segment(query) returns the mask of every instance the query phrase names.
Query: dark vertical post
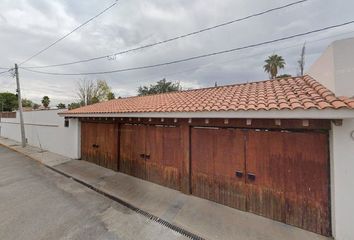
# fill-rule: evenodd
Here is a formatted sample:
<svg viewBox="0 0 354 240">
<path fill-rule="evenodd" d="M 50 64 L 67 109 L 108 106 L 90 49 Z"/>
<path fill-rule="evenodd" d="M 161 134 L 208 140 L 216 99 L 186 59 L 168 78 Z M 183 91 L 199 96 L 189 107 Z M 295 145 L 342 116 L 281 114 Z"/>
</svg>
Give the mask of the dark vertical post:
<svg viewBox="0 0 354 240">
<path fill-rule="evenodd" d="M 182 153 L 181 174 L 181 192 L 182 192 L 186 194 L 190 194 L 191 192 L 191 178 L 190 176 L 191 172 L 190 153 L 191 149 L 190 138 L 190 127 L 188 123 L 186 122 L 182 122 L 181 125 L 181 137 L 183 153 Z"/>
</svg>

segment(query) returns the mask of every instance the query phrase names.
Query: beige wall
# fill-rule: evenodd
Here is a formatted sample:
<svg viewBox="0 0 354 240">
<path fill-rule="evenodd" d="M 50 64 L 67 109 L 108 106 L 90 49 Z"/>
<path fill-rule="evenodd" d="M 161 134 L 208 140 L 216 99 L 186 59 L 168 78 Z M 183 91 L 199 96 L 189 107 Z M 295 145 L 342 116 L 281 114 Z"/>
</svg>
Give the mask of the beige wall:
<svg viewBox="0 0 354 240">
<path fill-rule="evenodd" d="M 333 92 L 335 92 L 335 88 L 334 77 L 335 79 L 334 66 L 333 47 L 334 46 L 330 45 L 317 61 L 313 64 L 307 73 L 308 74 L 318 81 Z"/>
<path fill-rule="evenodd" d="M 334 44 L 334 70 L 336 85 L 336 94 L 339 96 L 343 96 L 354 97 L 354 38 L 345 40 L 337 41 Z"/>
<path fill-rule="evenodd" d="M 341 126 L 332 125 L 331 138 L 331 192 L 332 214 L 332 224 L 333 234 L 336 240 L 349 240 L 354 239 L 354 209 L 353 211 L 354 195 L 354 139 L 352 135 L 354 131 L 354 119 L 346 119 Z"/>
<path fill-rule="evenodd" d="M 333 234 L 336 240 L 349 240 L 354 239 L 354 209 L 353 211 L 354 195 L 354 139 L 352 135 L 354 131 L 354 118 L 343 119 L 343 124 L 340 126 L 332 125 L 332 129 L 330 138 L 331 144 L 330 150 L 331 156 L 331 193 L 332 215 L 332 224 Z M 331 44 L 317 61 L 311 67 L 307 73 L 313 77 L 318 81 L 331 90 L 338 96 L 354 97 L 354 38 L 337 41 Z"/>
<path fill-rule="evenodd" d="M 332 91 L 338 96 L 342 96 L 353 97 L 354 95 L 354 38 L 349 38 L 351 39 L 346 39 L 337 41 L 331 44 L 322 55 L 311 67 L 307 73 L 320 82 L 325 86 Z"/>
</svg>

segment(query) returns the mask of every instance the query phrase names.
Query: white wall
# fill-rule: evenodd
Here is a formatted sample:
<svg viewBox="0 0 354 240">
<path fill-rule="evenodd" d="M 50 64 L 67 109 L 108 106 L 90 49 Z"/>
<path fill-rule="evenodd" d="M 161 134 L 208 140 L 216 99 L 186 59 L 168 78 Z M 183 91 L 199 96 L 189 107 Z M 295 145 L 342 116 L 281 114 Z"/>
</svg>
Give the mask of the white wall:
<svg viewBox="0 0 354 240">
<path fill-rule="evenodd" d="M 316 62 L 312 65 L 307 73 L 322 84 L 333 92 L 335 92 L 335 81 L 334 64 L 333 49 L 333 45 L 330 45 Z"/>
<path fill-rule="evenodd" d="M 331 146 L 330 150 L 331 160 L 331 192 L 332 214 L 332 223 L 333 235 L 336 240 L 350 240 L 354 239 L 354 209 L 353 205 L 354 201 L 354 139 L 351 138 L 351 132 L 354 131 L 354 118 L 343 119 L 343 126 L 332 126 L 330 140 Z M 311 67 L 307 73 L 332 91 L 338 96 L 354 97 L 354 38 L 350 38 L 333 42 L 317 61 Z"/>
<path fill-rule="evenodd" d="M 336 91 L 335 93 L 339 96 L 343 96 L 354 97 L 354 82 L 353 78 L 354 74 L 354 38 L 353 38 L 343 40 L 334 42 L 334 64 L 336 84 Z"/>
<path fill-rule="evenodd" d="M 57 113 L 64 110 L 44 110 L 42 111 L 36 111 L 24 112 L 25 131 L 28 144 L 34 146 L 71 158 L 76 159 L 80 158 L 80 122 L 76 119 L 69 119 L 69 127 L 64 127 L 64 117 L 60 117 Z M 19 141 L 21 141 L 19 119 L 19 115 L 18 113 L 16 119 L 12 118 L 3 118 L 0 123 L 1 129 L 0 136 Z"/>
<path fill-rule="evenodd" d="M 353 78 L 354 74 L 354 38 L 348 38 L 350 39 L 339 40 L 332 43 L 317 61 L 312 65 L 307 73 L 308 74 L 332 91 L 338 96 L 354 97 L 354 82 Z"/>
<path fill-rule="evenodd" d="M 354 140 L 351 136 L 351 134 L 354 130 L 354 119 L 345 119 L 342 126 L 332 126 L 331 139 L 331 171 L 332 193 L 332 217 L 333 233 L 336 240 L 350 240 L 354 239 L 354 209 L 353 205 L 354 201 Z"/>
</svg>

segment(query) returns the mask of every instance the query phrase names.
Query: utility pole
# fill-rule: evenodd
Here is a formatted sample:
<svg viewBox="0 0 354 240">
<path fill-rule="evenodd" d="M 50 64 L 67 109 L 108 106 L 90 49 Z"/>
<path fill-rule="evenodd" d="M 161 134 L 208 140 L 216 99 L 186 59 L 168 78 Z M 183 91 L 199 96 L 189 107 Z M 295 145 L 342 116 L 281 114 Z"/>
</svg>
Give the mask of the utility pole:
<svg viewBox="0 0 354 240">
<path fill-rule="evenodd" d="M 18 101 L 19 109 L 20 119 L 21 135 L 22 141 L 22 145 L 23 149 L 26 145 L 26 142 L 25 131 L 23 115 L 22 102 L 20 86 L 19 77 L 18 66 L 19 65 L 15 64 L 15 74 L 17 86 Z"/>
</svg>

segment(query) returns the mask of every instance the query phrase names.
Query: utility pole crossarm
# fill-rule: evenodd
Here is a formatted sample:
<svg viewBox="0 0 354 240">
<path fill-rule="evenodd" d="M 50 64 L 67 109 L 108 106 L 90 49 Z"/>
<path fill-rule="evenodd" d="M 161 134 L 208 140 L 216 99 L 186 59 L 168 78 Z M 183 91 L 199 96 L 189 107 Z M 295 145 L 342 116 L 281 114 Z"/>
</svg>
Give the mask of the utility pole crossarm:
<svg viewBox="0 0 354 240">
<path fill-rule="evenodd" d="M 23 113 L 22 102 L 21 93 L 19 77 L 18 66 L 19 65 L 15 64 L 15 74 L 17 86 L 18 102 L 19 107 L 20 121 L 21 135 L 22 143 L 22 147 L 25 147 L 26 145 L 25 129 L 24 124 Z"/>
</svg>

